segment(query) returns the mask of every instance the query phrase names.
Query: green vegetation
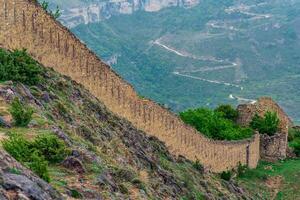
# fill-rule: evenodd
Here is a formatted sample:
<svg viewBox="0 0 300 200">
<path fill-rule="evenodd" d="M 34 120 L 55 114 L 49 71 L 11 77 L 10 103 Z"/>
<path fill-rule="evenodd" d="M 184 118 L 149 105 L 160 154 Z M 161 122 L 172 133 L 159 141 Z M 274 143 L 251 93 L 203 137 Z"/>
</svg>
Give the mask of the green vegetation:
<svg viewBox="0 0 300 200">
<path fill-rule="evenodd" d="M 48 163 L 44 156 L 40 154 L 41 153 L 36 150 L 34 150 L 31 154 L 29 158 L 26 158 L 26 163 L 24 163 L 25 165 L 27 164 L 29 168 L 41 178 L 48 182 L 50 182 L 50 178 L 48 170 Z"/>
<path fill-rule="evenodd" d="M 230 181 L 232 177 L 232 171 L 224 171 L 220 174 L 220 178 L 227 181 Z"/>
<path fill-rule="evenodd" d="M 267 134 L 271 136 L 275 134 L 278 130 L 280 121 L 276 113 L 274 112 L 266 112 L 264 116 L 265 117 L 261 117 L 257 114 L 254 116 L 250 124 L 251 127 L 256 130 L 260 132 L 259 133 L 263 134 Z"/>
<path fill-rule="evenodd" d="M 57 136 L 53 135 L 40 135 L 34 140 L 33 145 L 33 147 L 39 150 L 40 154 L 46 157 L 48 162 L 53 163 L 58 163 L 62 161 L 69 153 L 66 149 L 66 147 L 63 141 L 58 139 Z"/>
<path fill-rule="evenodd" d="M 9 110 L 14 120 L 14 124 L 19 127 L 26 127 L 30 122 L 32 118 L 33 110 L 31 107 L 23 105 L 20 101 L 19 98 L 15 98 L 13 101 Z"/>
<path fill-rule="evenodd" d="M 58 5 L 55 10 L 56 11 L 52 11 L 49 7 L 49 2 L 45 1 L 44 0 L 41 4 L 42 8 L 46 11 L 56 19 L 60 17 L 61 15 L 62 14 L 60 9 Z"/>
<path fill-rule="evenodd" d="M 231 119 L 228 119 L 223 116 L 227 115 L 223 112 L 219 112 L 217 108 L 215 111 L 205 108 L 199 108 L 193 110 L 191 109 L 180 113 L 181 119 L 186 123 L 196 128 L 197 130 L 210 138 L 218 140 L 238 140 L 248 138 L 253 135 L 253 131 L 249 128 L 243 128 L 234 123 Z M 232 110 L 233 109 L 229 109 L 231 114 Z"/>
<path fill-rule="evenodd" d="M 116 56 L 118 61 L 112 67 L 136 88 L 140 94 L 166 105 L 177 112 L 192 108 L 206 106 L 215 107 L 221 102 L 237 105 L 238 98 L 230 99 L 227 95 L 232 94 L 236 97 L 255 99 L 261 96 L 271 96 L 282 105 L 292 118 L 300 122 L 300 90 L 295 89 L 300 85 L 299 52 L 300 45 L 299 40 L 299 27 L 298 20 L 300 16 L 300 2 L 286 3 L 285 1 L 271 0 L 252 1 L 248 0 L 239 1 L 229 0 L 222 1 L 208 0 L 202 0 L 198 6 L 190 9 L 175 7 L 164 9 L 158 12 L 146 12 L 138 11 L 131 15 L 123 15 L 115 16 L 97 23 L 81 24 L 71 30 L 102 58 L 107 61 Z M 216 84 L 182 76 L 177 76 L 172 72 L 192 71 L 184 74 L 206 79 L 221 81 L 239 85 L 244 89 L 227 85 Z M 230 68 L 200 72 L 201 69 L 232 65 L 238 59 L 241 63 L 238 68 Z M 74 5 L 80 7 L 80 2 L 88 2 L 83 0 L 72 3 L 60 0 L 50 0 L 55 4 L 65 5 L 65 9 Z M 152 43 L 157 40 L 169 47 L 189 56 L 184 57 Z M 259 17 L 244 14 L 245 10 L 251 13 L 257 13 Z M 232 12 L 226 12 L 233 6 Z M 214 58 L 218 60 L 224 62 L 214 62 Z M 269 15 L 264 19 L 263 15 Z M 210 26 L 212 22 L 216 26 Z M 205 58 L 213 58 L 209 61 Z"/>
<path fill-rule="evenodd" d="M 42 78 L 42 69 L 37 62 L 30 57 L 27 53 L 26 50 L 16 50 L 12 52 L 9 52 L 2 49 L 0 49 L 0 82 L 3 81 L 14 81 L 29 85 L 34 85 L 40 83 L 40 82 Z"/>
<path fill-rule="evenodd" d="M 288 137 L 289 141 L 289 146 L 293 148 L 294 149 L 294 153 L 299 157 L 300 157 L 300 130 L 298 129 L 291 128 L 290 130 L 289 128 L 289 133 Z"/>
<path fill-rule="evenodd" d="M 253 194 L 255 194 L 254 199 L 275 199 L 279 200 L 288 199 L 294 200 L 295 199 L 300 199 L 300 159 L 294 160 L 287 160 L 281 161 L 274 163 L 270 163 L 261 161 L 256 169 L 247 169 L 237 178 L 239 185 L 245 188 Z"/>
<path fill-rule="evenodd" d="M 71 189 L 70 191 L 71 193 L 71 197 L 78 199 L 83 197 L 82 194 L 75 189 Z"/>
<path fill-rule="evenodd" d="M 231 106 L 232 105 L 227 104 L 225 105 L 220 105 L 215 109 L 215 113 L 216 112 L 222 113 L 224 118 L 231 120 L 234 122 L 237 120 L 238 116 L 238 111 Z"/>
<path fill-rule="evenodd" d="M 204 167 L 203 166 L 200 162 L 201 161 L 197 160 L 193 163 L 193 167 L 197 170 L 201 172 L 203 172 Z"/>
<path fill-rule="evenodd" d="M 224 186 L 218 175 L 203 175 L 203 170 L 200 162 L 191 162 L 183 158 L 179 161 L 169 154 L 165 146 L 154 137 L 145 137 L 127 121 L 119 118 L 107 110 L 103 104 L 94 98 L 82 87 L 68 78 L 60 75 L 53 70 L 45 69 L 44 73 L 45 79 L 37 85 L 32 86 L 17 84 L 4 84 L 0 86 L 13 89 L 15 95 L 21 99 L 27 99 L 27 94 L 31 93 L 37 103 L 31 105 L 35 111 L 29 127 L 12 127 L 0 128 L 0 133 L 3 148 L 25 166 L 50 183 L 54 188 L 65 196 L 85 199 L 100 196 L 106 199 L 130 199 L 133 193 L 149 199 L 158 199 L 164 196 L 179 199 L 205 199 L 207 195 L 221 198 L 239 195 L 237 194 L 229 194 L 228 188 Z M 60 162 L 69 151 L 62 141 L 53 135 L 53 131 L 65 140 L 72 150 L 72 154 L 75 158 L 69 162 Z M 1 103 L 1 114 L 5 120 L 9 119 L 10 112 L 5 112 L 9 106 L 8 102 Z M 18 174 L 23 172 L 22 168 L 18 170 L 11 168 L 9 172 Z M 45 98 L 44 94 L 49 94 L 49 98 Z M 22 93 L 25 88 L 27 93 Z M 221 191 L 226 191 L 224 195 Z M 70 164 L 74 161 L 74 165 Z"/>
<path fill-rule="evenodd" d="M 46 134 L 40 135 L 32 141 L 25 139 L 24 135 L 17 133 L 9 133 L 9 139 L 4 140 L 2 143 L 4 149 L 18 161 L 29 167 L 29 168 L 46 181 L 50 182 L 50 178 L 48 172 L 48 163 L 52 163 L 54 164 L 59 162 L 66 157 L 68 151 L 65 145 L 61 140 L 56 137 L 58 136 L 50 135 Z"/>
</svg>

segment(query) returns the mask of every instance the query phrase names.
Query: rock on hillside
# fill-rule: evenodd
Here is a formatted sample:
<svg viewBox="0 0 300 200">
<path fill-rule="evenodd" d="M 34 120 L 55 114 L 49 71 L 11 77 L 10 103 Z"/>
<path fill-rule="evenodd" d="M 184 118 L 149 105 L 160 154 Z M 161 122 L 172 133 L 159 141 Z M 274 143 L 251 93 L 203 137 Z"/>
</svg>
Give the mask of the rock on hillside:
<svg viewBox="0 0 300 200">
<path fill-rule="evenodd" d="M 49 164 L 50 186 L 16 163 L 13 159 L 4 152 L 0 150 L 0 194 L 8 199 L 13 199 L 9 195 L 20 195 L 24 199 L 61 199 L 59 192 L 62 196 L 86 199 L 206 199 L 251 199 L 250 195 L 232 181 L 228 182 L 220 179 L 217 175 L 204 173 L 200 166 L 181 157 L 177 159 L 169 153 L 164 144 L 153 137 L 148 137 L 141 131 L 136 129 L 132 124 L 110 112 L 104 105 L 80 85 L 69 79 L 47 69 L 44 73 L 43 82 L 35 86 L 28 86 L 17 83 L 8 82 L 0 84 L 0 106 L 4 111 L 0 112 L 1 119 L 11 119 L 9 112 L 5 111 L 14 97 L 19 97 L 21 101 L 33 107 L 35 112 L 32 120 L 27 128 L 6 127 L 0 129 L 2 141 L 8 132 L 18 132 L 31 139 L 41 134 L 55 134 L 65 142 L 70 149 L 70 155 L 60 164 Z"/>
<path fill-rule="evenodd" d="M 19 199 L 25 200 L 29 199 L 48 200 L 58 200 L 63 198 L 54 188 L 44 181 L 36 176 L 29 170 L 20 165 L 18 162 L 4 151 L 0 149 L 0 181 L 1 179 L 0 188 L 0 200 L 11 200 L 16 199 L 21 200 Z"/>
</svg>

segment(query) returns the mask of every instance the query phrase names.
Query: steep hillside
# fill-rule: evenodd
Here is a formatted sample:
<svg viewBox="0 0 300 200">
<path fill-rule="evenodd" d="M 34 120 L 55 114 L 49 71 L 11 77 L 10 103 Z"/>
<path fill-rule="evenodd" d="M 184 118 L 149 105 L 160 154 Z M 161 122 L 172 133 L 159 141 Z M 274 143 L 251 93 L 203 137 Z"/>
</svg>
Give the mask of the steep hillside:
<svg viewBox="0 0 300 200">
<path fill-rule="evenodd" d="M 175 111 L 181 111 L 189 107 L 208 106 L 212 107 L 225 102 L 232 104 L 251 101 L 263 95 L 271 96 L 285 108 L 289 114 L 295 121 L 299 121 L 299 92 L 296 88 L 299 83 L 299 15 L 300 6 L 298 1 L 291 0 L 283 1 L 274 0 L 270 1 L 231 0 L 223 1 L 204 0 L 198 5 L 190 9 L 175 7 L 163 9 L 158 12 L 136 12 L 131 15 L 114 16 L 107 20 L 96 23 L 86 24 L 82 23 L 71 30 L 104 60 L 111 65 L 143 95 L 167 105 Z M 66 19 L 62 15 L 62 20 Z"/>
<path fill-rule="evenodd" d="M 220 179 L 218 175 L 203 173 L 200 163 L 192 163 L 181 157 L 177 159 L 169 154 L 165 146 L 155 138 L 148 136 L 134 127 L 126 120 L 118 117 L 105 108 L 105 106 L 81 86 L 68 78 L 62 76 L 51 70 L 43 69 L 41 82 L 30 86 L 15 82 L 2 82 L 0 88 L 0 115 L 3 128 L 0 129 L 1 140 L 5 142 L 13 133 L 23 135 L 26 140 L 33 140 L 38 136 L 54 134 L 63 140 L 70 151 L 68 157 L 61 163 L 49 165 L 50 184 L 65 197 L 88 199 L 212 199 L 251 199 L 251 195 L 236 185 L 234 181 L 225 181 Z M 14 126 L 9 110 L 10 104 L 17 96 L 23 103 L 30 106 L 34 109 L 33 119 L 26 128 L 20 128 Z M 1 164 L 1 185 L 8 200 L 10 192 L 19 191 L 17 187 L 25 189 L 24 195 L 31 198 L 30 194 L 31 190 L 26 191 L 26 186 L 10 187 L 6 182 L 18 180 L 25 172 L 20 171 L 18 165 L 12 164 L 9 170 L 6 165 Z M 49 186 L 40 188 L 48 194 Z M 0 152 L 1 156 L 8 157 L 4 152 Z M 60 196 L 53 196 L 52 200 Z M 22 184 L 26 182 L 18 182 Z"/>
</svg>

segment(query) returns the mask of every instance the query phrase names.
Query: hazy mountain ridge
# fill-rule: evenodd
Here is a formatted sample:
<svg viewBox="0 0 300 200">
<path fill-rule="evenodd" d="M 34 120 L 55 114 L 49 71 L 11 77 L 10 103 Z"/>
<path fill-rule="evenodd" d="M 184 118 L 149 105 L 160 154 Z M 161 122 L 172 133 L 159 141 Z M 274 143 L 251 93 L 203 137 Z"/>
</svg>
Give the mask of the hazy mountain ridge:
<svg viewBox="0 0 300 200">
<path fill-rule="evenodd" d="M 184 9 L 178 6 L 166 8 L 156 12 L 134 12 L 130 15 L 113 15 L 108 19 L 93 23 L 83 23 L 71 29 L 75 34 L 137 89 L 141 95 L 146 96 L 166 105 L 175 111 L 179 111 L 192 107 L 205 106 L 214 107 L 222 102 L 230 103 L 234 105 L 245 102 L 250 102 L 260 96 L 272 96 L 289 114 L 295 121 L 300 122 L 300 101 L 298 88 L 300 72 L 300 59 L 298 51 L 300 45 L 299 16 L 300 0 L 273 1 L 259 0 L 255 1 L 245 0 L 229 0 L 218 2 L 211 0 L 202 0 L 199 4 L 189 9 Z M 64 7 L 84 7 L 84 4 L 67 5 L 69 2 L 63 2 Z M 61 0 L 52 0 L 52 3 L 57 3 Z M 89 1 L 91 5 L 97 1 Z M 63 15 L 61 20 L 67 20 Z"/>
<path fill-rule="evenodd" d="M 181 7 L 188 8 L 193 7 L 199 4 L 200 0 L 111 0 L 107 1 L 99 0 L 95 0 L 93 1 L 83 1 L 80 3 L 75 4 L 68 7 L 58 2 L 53 1 L 53 5 L 57 3 L 63 7 L 63 13 L 61 19 L 64 24 L 70 27 L 75 27 L 80 24 L 86 24 L 91 23 L 98 22 L 102 20 L 110 18 L 112 16 L 122 14 L 131 14 L 137 11 L 155 12 L 168 7 Z"/>
</svg>

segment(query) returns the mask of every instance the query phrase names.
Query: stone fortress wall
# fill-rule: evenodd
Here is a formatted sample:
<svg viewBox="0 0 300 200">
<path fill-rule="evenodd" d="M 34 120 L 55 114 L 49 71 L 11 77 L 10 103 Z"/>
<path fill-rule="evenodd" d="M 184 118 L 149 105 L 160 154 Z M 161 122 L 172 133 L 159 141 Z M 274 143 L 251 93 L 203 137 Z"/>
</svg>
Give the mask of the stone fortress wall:
<svg viewBox="0 0 300 200">
<path fill-rule="evenodd" d="M 261 116 L 264 116 L 265 113 L 269 111 L 276 112 L 278 117 L 280 120 L 279 129 L 277 133 L 273 136 L 263 135 L 260 138 L 260 155 L 262 159 L 270 161 L 274 161 L 280 159 L 284 159 L 287 157 L 288 139 L 288 133 L 289 127 L 294 126 L 291 120 L 288 116 L 281 108 L 278 104 L 268 97 L 261 97 L 256 103 L 252 104 L 244 104 L 238 106 L 239 116 L 238 121 L 237 119 L 238 124 L 245 126 L 249 125 L 253 117 L 256 113 Z"/>
<path fill-rule="evenodd" d="M 0 0 L 0 47 L 12 50 L 25 48 L 34 58 L 45 66 L 50 67 L 62 74 L 70 77 L 74 80 L 80 83 L 107 106 L 111 111 L 128 120 L 134 125 L 148 134 L 156 137 L 165 143 L 171 153 L 178 155 L 182 155 L 191 160 L 198 160 L 207 168 L 214 172 L 219 172 L 236 167 L 239 163 L 247 165 L 251 168 L 256 167 L 260 157 L 259 146 L 259 135 L 255 135 L 252 139 L 232 142 L 220 141 L 214 141 L 207 138 L 200 134 L 193 128 L 185 124 L 174 114 L 152 101 L 139 98 L 133 87 L 126 82 L 111 69 L 112 68 L 104 63 L 68 30 L 50 16 L 38 5 L 32 0 Z"/>
</svg>

